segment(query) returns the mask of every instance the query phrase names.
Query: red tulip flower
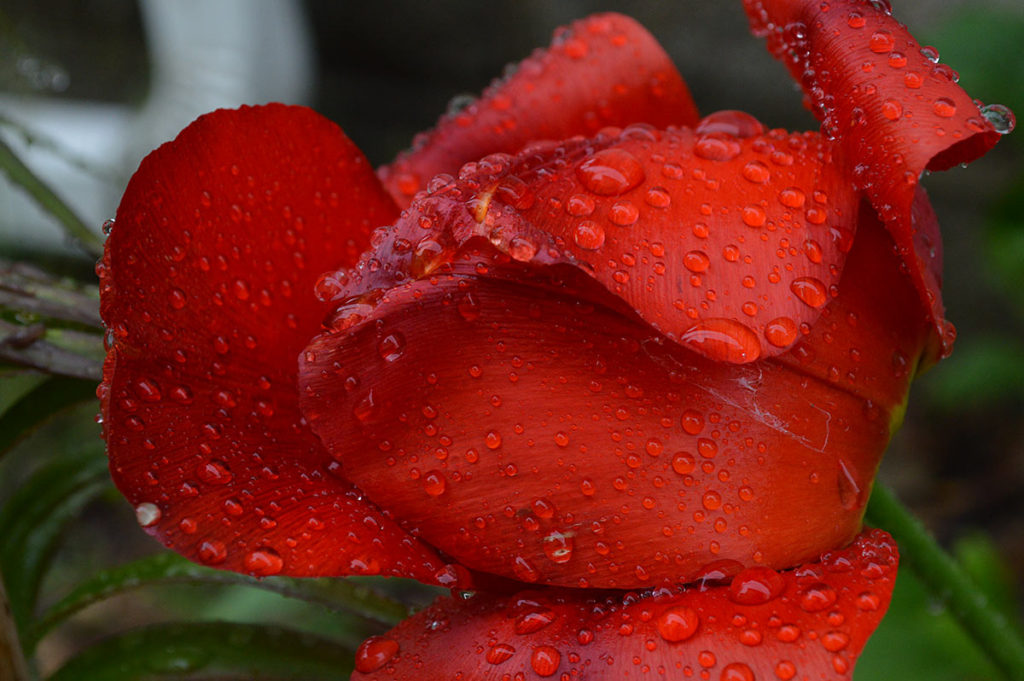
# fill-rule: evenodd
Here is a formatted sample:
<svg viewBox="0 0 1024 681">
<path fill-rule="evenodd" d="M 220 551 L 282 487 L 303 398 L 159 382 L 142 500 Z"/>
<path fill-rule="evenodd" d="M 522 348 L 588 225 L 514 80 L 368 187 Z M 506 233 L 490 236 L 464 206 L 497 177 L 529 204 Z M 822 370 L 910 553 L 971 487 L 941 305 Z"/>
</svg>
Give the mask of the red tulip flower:
<svg viewBox="0 0 1024 681">
<path fill-rule="evenodd" d="M 728 110 L 701 117 L 668 57 L 645 30 L 622 15 L 598 15 L 573 24 L 463 110 L 448 114 L 408 152 L 376 172 L 337 126 L 305 108 L 272 105 L 206 114 L 144 160 L 125 192 L 101 265 L 102 310 L 111 338 L 101 393 L 111 471 L 144 528 L 172 549 L 200 563 L 256 575 L 399 575 L 478 594 L 442 601 L 358 649 L 354 678 L 632 678 L 646 674 L 729 680 L 844 678 L 887 606 L 896 570 L 896 546 L 884 531 L 860 531 L 864 508 L 882 452 L 901 419 L 911 378 L 950 351 L 955 333 L 942 314 L 940 236 L 920 175 L 974 159 L 990 148 L 1013 120 L 1004 108 L 978 106 L 878 2 L 749 2 L 752 25 L 798 80 L 822 126 L 820 134 L 769 130 L 750 115 Z"/>
</svg>

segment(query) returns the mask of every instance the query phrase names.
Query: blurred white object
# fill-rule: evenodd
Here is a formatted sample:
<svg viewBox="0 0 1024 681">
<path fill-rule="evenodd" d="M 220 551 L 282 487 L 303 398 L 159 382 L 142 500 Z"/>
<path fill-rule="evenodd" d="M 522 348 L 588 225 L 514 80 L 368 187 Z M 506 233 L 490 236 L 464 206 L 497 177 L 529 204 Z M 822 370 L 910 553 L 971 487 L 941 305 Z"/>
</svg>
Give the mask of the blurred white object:
<svg viewBox="0 0 1024 681">
<path fill-rule="evenodd" d="M 98 234 L 103 221 L 113 216 L 126 180 L 149 151 L 170 139 L 200 114 L 219 108 L 279 101 L 301 104 L 309 99 L 313 80 L 312 41 L 300 0 L 139 0 L 152 67 L 149 96 L 139 111 L 124 106 L 51 97 L 0 95 L 0 114 L 48 143 L 27 145 L 21 135 L 0 126 L 0 134 L 25 163 L 44 181 Z M 0 256 L 12 247 L 66 251 L 70 248 L 56 222 L 0 173 Z"/>
</svg>

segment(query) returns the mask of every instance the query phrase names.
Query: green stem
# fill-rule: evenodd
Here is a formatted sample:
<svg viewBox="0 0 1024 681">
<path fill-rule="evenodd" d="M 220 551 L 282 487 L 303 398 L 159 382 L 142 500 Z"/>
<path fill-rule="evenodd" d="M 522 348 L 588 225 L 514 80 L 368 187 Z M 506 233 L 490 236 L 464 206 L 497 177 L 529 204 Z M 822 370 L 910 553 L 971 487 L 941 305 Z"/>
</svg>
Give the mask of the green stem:
<svg viewBox="0 0 1024 681">
<path fill-rule="evenodd" d="M 27 666 L 18 637 L 17 631 L 7 597 L 2 576 L 0 576 L 0 678 L 15 681 L 25 681 L 29 678 Z"/>
<path fill-rule="evenodd" d="M 989 605 L 988 599 L 959 564 L 943 550 L 924 526 L 895 496 L 886 486 L 876 482 L 867 511 L 867 520 L 870 524 L 889 531 L 900 546 L 902 560 L 910 566 L 935 597 L 947 607 L 964 629 L 1003 671 L 1009 679 L 1024 680 L 1024 641 L 1001 613 Z"/>
<path fill-rule="evenodd" d="M 20 160 L 13 150 L 0 138 L 0 170 L 4 171 L 12 182 L 22 187 L 43 209 L 56 218 L 67 234 L 88 253 L 95 257 L 101 256 L 103 250 L 100 238 L 90 230 L 66 203 L 62 200 Z"/>
</svg>

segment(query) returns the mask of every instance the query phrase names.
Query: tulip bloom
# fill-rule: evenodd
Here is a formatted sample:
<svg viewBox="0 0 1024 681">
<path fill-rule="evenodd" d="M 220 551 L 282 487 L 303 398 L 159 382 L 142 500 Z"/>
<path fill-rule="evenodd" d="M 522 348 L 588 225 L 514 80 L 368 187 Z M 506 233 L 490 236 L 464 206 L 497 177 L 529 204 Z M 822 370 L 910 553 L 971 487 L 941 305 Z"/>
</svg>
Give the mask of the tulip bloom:
<svg viewBox="0 0 1024 681">
<path fill-rule="evenodd" d="M 887 606 L 897 563 L 895 545 L 883 531 L 860 532 L 862 516 L 881 453 L 901 419 L 911 378 L 950 351 L 954 336 L 940 301 L 941 239 L 919 175 L 974 159 L 989 149 L 1013 121 L 1008 110 L 977 105 L 878 2 L 748 2 L 752 26 L 792 71 L 822 122 L 821 134 L 769 130 L 750 115 L 728 111 L 701 117 L 674 67 L 650 35 L 629 18 L 609 14 L 578 21 L 463 110 L 448 114 L 408 152 L 375 173 L 338 127 L 307 109 L 274 105 L 206 114 L 145 159 L 126 190 L 99 271 L 110 346 L 100 392 L 112 474 L 145 528 L 172 549 L 204 564 L 259 575 L 397 575 L 481 594 L 441 602 L 359 648 L 354 678 L 421 678 L 425 667 L 439 678 L 600 677 L 654 672 L 724 679 L 844 677 Z"/>
</svg>

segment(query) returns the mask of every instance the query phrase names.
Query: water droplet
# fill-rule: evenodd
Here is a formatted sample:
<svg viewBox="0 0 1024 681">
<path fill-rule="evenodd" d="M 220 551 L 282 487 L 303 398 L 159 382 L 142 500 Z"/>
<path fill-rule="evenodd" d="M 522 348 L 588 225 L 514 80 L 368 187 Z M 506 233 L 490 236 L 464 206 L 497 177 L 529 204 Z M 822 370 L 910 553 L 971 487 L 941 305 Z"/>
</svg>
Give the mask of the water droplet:
<svg viewBox="0 0 1024 681">
<path fill-rule="evenodd" d="M 710 265 L 710 259 L 703 251 L 697 250 L 687 252 L 683 259 L 684 266 L 690 271 L 696 273 L 700 273 L 706 271 Z"/>
<path fill-rule="evenodd" d="M 551 646 L 543 645 L 534 648 L 531 657 L 531 666 L 537 675 L 543 677 L 550 677 L 556 673 L 561 661 L 561 655 L 559 651 Z"/>
<path fill-rule="evenodd" d="M 686 409 L 681 416 L 681 424 L 685 432 L 691 435 L 697 435 L 703 430 L 705 422 L 703 414 L 698 411 L 691 409 Z"/>
<path fill-rule="evenodd" d="M 848 646 L 850 641 L 849 637 L 846 633 L 838 631 L 831 631 L 824 634 L 820 639 L 824 647 L 831 652 L 838 652 L 844 649 Z"/>
<path fill-rule="evenodd" d="M 799 595 L 799 603 L 801 608 L 808 612 L 817 612 L 831 607 L 836 601 L 838 597 L 834 589 L 828 585 L 820 582 L 806 587 Z"/>
<path fill-rule="evenodd" d="M 771 172 L 767 166 L 759 161 L 750 161 L 743 167 L 742 174 L 745 179 L 753 183 L 760 184 L 767 183 L 771 177 Z"/>
<path fill-rule="evenodd" d="M 653 187 L 646 192 L 645 197 L 645 202 L 652 207 L 661 208 L 667 208 L 671 203 L 671 196 L 665 188 L 661 187 Z"/>
<path fill-rule="evenodd" d="M 680 336 L 680 342 L 713 359 L 735 363 L 746 363 L 754 361 L 760 356 L 760 343 L 756 334 L 747 326 L 737 321 L 726 318 L 711 318 L 698 322 Z"/>
<path fill-rule="evenodd" d="M 785 579 L 777 572 L 768 567 L 760 566 L 756 566 L 745 569 L 735 576 L 729 586 L 729 598 L 736 603 L 744 605 L 758 605 L 769 602 L 780 595 L 785 587 Z"/>
<path fill-rule="evenodd" d="M 1012 132 L 1015 127 L 1015 117 L 1011 110 L 1005 106 L 998 104 L 990 104 L 981 107 L 980 111 L 982 115 L 993 127 L 997 133 L 1004 135 Z"/>
<path fill-rule="evenodd" d="M 208 484 L 218 486 L 227 484 L 232 480 L 233 476 L 231 472 L 225 463 L 216 459 L 212 459 L 201 463 L 196 467 L 196 473 L 200 480 Z"/>
<path fill-rule="evenodd" d="M 201 562 L 208 565 L 214 565 L 223 563 L 227 556 L 227 551 L 223 541 L 212 539 L 201 542 L 198 551 L 198 556 Z"/>
<path fill-rule="evenodd" d="M 256 576 L 270 576 L 280 573 L 283 568 L 283 561 L 279 554 L 273 549 L 266 547 L 261 547 L 249 553 L 245 558 L 243 562 L 245 570 Z"/>
<path fill-rule="evenodd" d="M 494 450 L 500 447 L 502 443 L 502 437 L 497 431 L 491 430 L 485 436 L 485 444 L 488 449 Z"/>
<path fill-rule="evenodd" d="M 722 133 L 742 139 L 761 135 L 765 130 L 763 124 L 754 117 L 746 112 L 734 110 L 722 110 L 705 116 L 699 123 L 695 130 L 696 134 L 703 135 L 714 133 Z"/>
<path fill-rule="evenodd" d="M 400 649 L 399 642 L 384 636 L 372 636 L 362 643 L 356 651 L 354 663 L 357 671 L 364 673 L 368 673 L 378 670 L 397 655 Z"/>
<path fill-rule="evenodd" d="M 712 133 L 701 136 L 694 145 L 694 154 L 703 159 L 722 162 L 734 159 L 741 153 L 742 147 L 733 136 L 723 133 Z"/>
<path fill-rule="evenodd" d="M 765 224 L 767 218 L 764 209 L 756 205 L 748 205 L 743 208 L 741 216 L 743 223 L 750 227 L 759 228 Z"/>
<path fill-rule="evenodd" d="M 180 310 L 186 306 L 187 300 L 185 293 L 180 288 L 172 288 L 169 297 L 170 304 L 173 309 Z"/>
<path fill-rule="evenodd" d="M 672 463 L 672 467 L 675 472 L 681 475 L 686 475 L 694 471 L 696 464 L 694 457 L 688 453 L 680 452 L 673 457 Z"/>
<path fill-rule="evenodd" d="M 956 104 L 951 99 L 944 97 L 938 97 L 933 104 L 933 110 L 936 115 L 943 118 L 948 118 L 953 117 L 956 113 Z"/>
<path fill-rule="evenodd" d="M 540 577 L 540 573 L 532 563 L 527 559 L 521 556 L 516 556 L 513 561 L 513 571 L 517 579 L 524 582 L 536 582 Z"/>
<path fill-rule="evenodd" d="M 869 40 L 869 49 L 873 52 L 879 54 L 888 53 L 893 49 L 895 42 L 891 33 L 885 30 L 881 30 L 873 33 Z"/>
<path fill-rule="evenodd" d="M 530 634 L 540 630 L 549 625 L 556 617 L 555 613 L 548 609 L 529 611 L 517 618 L 514 624 L 514 629 L 516 633 L 521 635 Z"/>
<path fill-rule="evenodd" d="M 898 100 L 890 98 L 885 100 L 882 105 L 881 110 L 883 116 L 889 120 L 897 120 L 902 116 L 903 110 L 902 105 Z"/>
<path fill-rule="evenodd" d="M 787 347 L 795 341 L 798 331 L 797 323 L 792 319 L 788 317 L 779 317 L 772 320 L 765 325 L 764 334 L 769 343 L 776 347 L 784 348 Z"/>
<path fill-rule="evenodd" d="M 162 514 L 159 508 L 155 504 L 148 502 L 143 502 L 135 507 L 135 515 L 138 523 L 142 528 L 150 527 L 158 523 L 161 518 Z"/>
<path fill-rule="evenodd" d="M 803 302 L 809 306 L 815 308 L 821 308 L 827 301 L 827 290 L 823 282 L 813 277 L 802 277 L 794 280 L 790 286 L 791 291 Z"/>
<path fill-rule="evenodd" d="M 568 562 L 572 557 L 574 545 L 573 540 L 571 535 L 557 530 L 549 533 L 543 538 L 543 549 L 546 556 L 554 563 L 559 564 Z"/>
<path fill-rule="evenodd" d="M 722 669 L 719 681 L 755 681 L 755 675 L 749 666 L 741 662 L 735 662 L 727 665 Z"/>
<path fill-rule="evenodd" d="M 581 248 L 587 250 L 598 250 L 605 242 L 605 233 L 603 228 L 597 223 L 591 220 L 584 220 L 577 223 L 573 233 L 573 241 Z"/>
<path fill-rule="evenodd" d="M 388 362 L 393 362 L 400 358 L 404 352 L 406 344 L 404 336 L 399 332 L 395 331 L 387 335 L 378 342 L 378 353 L 381 358 Z"/>
<path fill-rule="evenodd" d="M 639 214 L 639 210 L 633 202 L 626 200 L 621 200 L 612 205 L 609 211 L 609 220 L 613 223 L 619 226 L 629 226 L 633 224 L 638 220 Z"/>
<path fill-rule="evenodd" d="M 151 379 L 143 378 L 136 382 L 135 386 L 135 390 L 140 399 L 147 402 L 159 402 L 162 398 L 162 394 L 157 383 Z"/>
<path fill-rule="evenodd" d="M 586 188 L 595 194 L 608 196 L 621 194 L 638 186 L 646 177 L 642 164 L 634 155 L 623 149 L 611 148 L 596 152 L 583 161 L 576 169 L 577 177 Z"/>
<path fill-rule="evenodd" d="M 699 614 L 692 608 L 685 606 L 673 606 L 664 611 L 658 618 L 656 622 L 656 628 L 663 639 L 670 642 L 679 642 L 689 639 L 694 636 L 700 624 Z"/>
<path fill-rule="evenodd" d="M 487 662 L 493 665 L 501 664 L 511 658 L 515 652 L 515 648 L 507 643 L 497 643 L 487 651 L 485 658 Z"/>
<path fill-rule="evenodd" d="M 837 485 L 840 502 L 844 509 L 849 510 L 855 510 L 864 504 L 867 496 L 865 486 L 858 483 L 851 469 L 843 459 L 839 459 L 839 473 L 837 477 Z"/>
<path fill-rule="evenodd" d="M 442 495 L 446 490 L 446 480 L 442 471 L 436 470 L 431 470 L 422 477 L 424 489 L 428 495 L 436 497 Z"/>
</svg>

